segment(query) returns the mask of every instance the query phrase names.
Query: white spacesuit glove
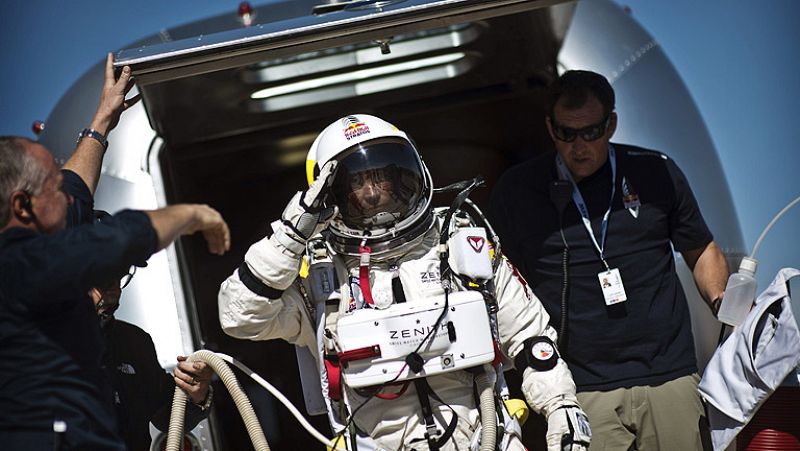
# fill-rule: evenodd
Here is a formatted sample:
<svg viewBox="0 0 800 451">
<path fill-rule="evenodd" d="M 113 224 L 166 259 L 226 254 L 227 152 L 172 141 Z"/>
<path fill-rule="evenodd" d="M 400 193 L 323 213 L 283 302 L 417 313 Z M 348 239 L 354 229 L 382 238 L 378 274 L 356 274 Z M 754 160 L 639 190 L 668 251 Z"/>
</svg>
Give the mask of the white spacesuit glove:
<svg viewBox="0 0 800 451">
<path fill-rule="evenodd" d="M 545 416 L 548 423 L 546 438 L 549 451 L 587 451 L 591 438 L 591 431 L 587 417 L 577 401 L 576 388 L 567 364 L 560 358 L 551 337 L 556 334 L 548 325 L 544 336 L 534 337 L 526 340 L 523 348 L 515 357 L 515 367 L 523 370 L 522 390 L 528 404 L 534 411 Z"/>
<path fill-rule="evenodd" d="M 553 410 L 547 417 L 547 426 L 546 438 L 548 451 L 587 451 L 591 440 L 591 431 L 587 416 L 579 406 L 575 405 L 564 405 Z"/>
<path fill-rule="evenodd" d="M 328 191 L 332 176 L 337 164 L 336 160 L 331 160 L 323 166 L 318 177 L 305 192 L 298 192 L 291 200 L 283 212 L 280 224 L 276 227 L 273 237 L 281 246 L 296 256 L 302 255 L 305 248 L 306 241 L 326 228 L 337 212 L 336 207 L 324 207 L 323 203 Z"/>
</svg>

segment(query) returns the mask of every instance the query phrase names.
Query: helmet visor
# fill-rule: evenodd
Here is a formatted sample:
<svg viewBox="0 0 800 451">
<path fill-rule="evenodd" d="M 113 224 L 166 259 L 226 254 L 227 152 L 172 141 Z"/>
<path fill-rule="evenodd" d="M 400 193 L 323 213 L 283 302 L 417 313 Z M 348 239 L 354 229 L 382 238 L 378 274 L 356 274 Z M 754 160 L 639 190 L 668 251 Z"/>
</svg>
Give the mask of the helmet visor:
<svg viewBox="0 0 800 451">
<path fill-rule="evenodd" d="M 331 192 L 334 202 L 338 207 L 342 222 L 349 228 L 359 230 L 372 230 L 378 228 L 387 228 L 411 216 L 416 210 L 426 190 L 426 180 L 421 162 L 415 148 L 406 140 L 392 137 L 366 141 L 355 145 L 341 154 L 331 187 Z"/>
</svg>

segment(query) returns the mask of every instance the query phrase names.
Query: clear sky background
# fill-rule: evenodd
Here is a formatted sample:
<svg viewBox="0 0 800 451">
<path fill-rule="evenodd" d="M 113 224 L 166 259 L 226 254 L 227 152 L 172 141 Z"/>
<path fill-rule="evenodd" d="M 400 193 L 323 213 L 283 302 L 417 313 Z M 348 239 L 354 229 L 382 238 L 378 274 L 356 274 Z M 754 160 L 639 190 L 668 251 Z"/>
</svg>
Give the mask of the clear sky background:
<svg viewBox="0 0 800 451">
<path fill-rule="evenodd" d="M 725 172 L 749 252 L 763 228 L 783 206 L 800 194 L 800 48 L 800 0 L 746 0 L 614 0 L 632 9 L 632 14 L 657 40 L 678 70 L 705 119 Z M 45 120 L 60 97 L 88 68 L 102 59 L 106 52 L 126 47 L 130 43 L 161 30 L 209 16 L 236 11 L 239 1 L 226 0 L 141 0 L 133 2 L 91 0 L 61 1 L 52 0 L 0 1 L 0 133 L 34 137 L 30 126 L 35 119 Z M 764 289 L 781 266 L 800 267 L 800 204 L 779 221 L 757 252 L 759 289 Z"/>
</svg>

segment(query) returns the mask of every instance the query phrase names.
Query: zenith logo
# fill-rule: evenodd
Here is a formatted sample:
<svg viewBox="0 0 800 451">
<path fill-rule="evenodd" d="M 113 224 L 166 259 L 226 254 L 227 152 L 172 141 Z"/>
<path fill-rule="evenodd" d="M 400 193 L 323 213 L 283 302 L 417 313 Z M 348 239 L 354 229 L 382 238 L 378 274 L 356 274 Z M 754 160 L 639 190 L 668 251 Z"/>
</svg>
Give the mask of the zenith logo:
<svg viewBox="0 0 800 451">
<path fill-rule="evenodd" d="M 412 338 L 417 337 L 423 337 L 430 333 L 434 329 L 434 325 L 408 329 L 394 330 L 390 330 L 390 339 Z M 444 324 L 440 326 L 441 331 L 447 332 L 447 326 Z"/>
<path fill-rule="evenodd" d="M 480 253 L 483 248 L 485 241 L 486 240 L 482 237 L 478 236 L 468 236 L 467 238 L 468 242 L 473 249 L 476 253 Z"/>
</svg>

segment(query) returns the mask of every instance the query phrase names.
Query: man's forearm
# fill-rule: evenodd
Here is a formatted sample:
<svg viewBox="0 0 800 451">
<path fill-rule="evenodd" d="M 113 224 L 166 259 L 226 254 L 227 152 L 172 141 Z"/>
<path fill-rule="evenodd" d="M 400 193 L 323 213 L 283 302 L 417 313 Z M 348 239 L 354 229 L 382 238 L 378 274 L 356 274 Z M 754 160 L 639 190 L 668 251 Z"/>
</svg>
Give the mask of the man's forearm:
<svg viewBox="0 0 800 451">
<path fill-rule="evenodd" d="M 186 204 L 180 204 L 155 210 L 145 212 L 150 218 L 153 228 L 156 232 L 158 237 L 158 244 L 157 251 L 165 248 L 182 234 L 188 233 L 196 228 L 195 222 L 197 221 L 195 209 Z"/>
<path fill-rule="evenodd" d="M 123 112 L 138 101 L 139 95 L 127 101 L 125 97 L 133 85 L 130 67 L 124 67 L 118 79 L 115 75 L 113 64 L 113 56 L 109 53 L 106 58 L 105 73 L 105 80 L 97 110 L 88 128 L 93 130 L 106 138 L 116 126 Z M 73 171 L 81 177 L 94 195 L 100 175 L 101 167 L 107 144 L 105 145 L 98 140 L 91 136 L 86 136 L 79 140 L 75 151 L 63 168 Z"/>
<path fill-rule="evenodd" d="M 68 161 L 64 164 L 63 168 L 75 172 L 82 179 L 89 189 L 92 195 L 94 195 L 100 175 L 102 163 L 105 152 L 105 148 L 99 141 L 87 137 L 80 140 L 75 151 Z"/>
<path fill-rule="evenodd" d="M 703 298 L 715 313 L 718 306 L 718 301 L 724 291 L 728 275 L 729 275 L 727 264 L 724 255 L 718 245 L 712 241 L 699 253 L 693 266 L 693 276 L 699 292 Z"/>
<path fill-rule="evenodd" d="M 164 249 L 181 235 L 202 232 L 208 244 L 209 252 L 220 256 L 230 248 L 230 233 L 227 225 L 219 213 L 208 205 L 192 204 L 179 204 L 160 209 L 145 212 L 150 218 L 152 226 L 158 237 L 158 250 Z"/>
</svg>

